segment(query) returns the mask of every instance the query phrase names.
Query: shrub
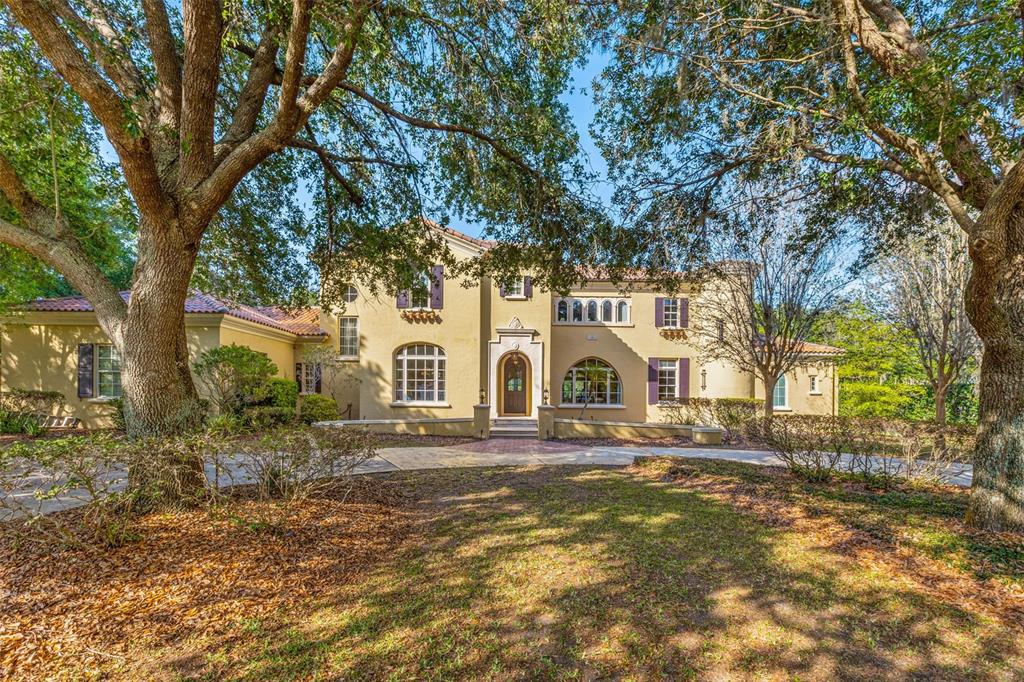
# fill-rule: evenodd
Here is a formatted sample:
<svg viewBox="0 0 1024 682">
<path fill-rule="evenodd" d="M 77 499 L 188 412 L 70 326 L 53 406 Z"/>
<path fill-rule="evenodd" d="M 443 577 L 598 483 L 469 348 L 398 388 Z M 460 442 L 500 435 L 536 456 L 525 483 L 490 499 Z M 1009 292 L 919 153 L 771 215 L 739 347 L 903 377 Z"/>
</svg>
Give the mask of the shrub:
<svg viewBox="0 0 1024 682">
<path fill-rule="evenodd" d="M 791 416 L 787 417 L 759 418 L 749 424 L 749 432 L 754 438 L 763 442 L 790 470 L 811 481 L 826 481 L 831 478 L 841 461 L 844 447 L 849 439 L 846 420 L 838 417 Z"/>
<path fill-rule="evenodd" d="M 746 425 L 751 421 L 758 418 L 763 410 L 763 400 L 750 398 L 689 398 L 670 406 L 663 408 L 669 421 L 674 423 L 721 427 L 723 431 L 723 442 L 728 442 L 742 434 Z"/>
<path fill-rule="evenodd" d="M 240 434 L 248 430 L 249 422 L 245 419 L 236 415 L 228 414 L 213 416 L 207 421 L 206 428 L 209 433 L 218 437 L 225 437 Z"/>
<path fill-rule="evenodd" d="M 297 404 L 299 389 L 298 385 L 294 380 L 281 378 L 271 378 L 268 383 L 268 404 L 274 407 L 295 409 Z"/>
<path fill-rule="evenodd" d="M 43 428 L 38 426 L 38 419 L 35 415 L 21 413 L 0 409 L 0 434 L 21 434 L 26 433 L 34 427 Z"/>
<path fill-rule="evenodd" d="M 261 498 L 294 501 L 304 499 L 332 490 L 345 490 L 351 486 L 350 477 L 358 466 L 374 455 L 375 436 L 361 429 L 314 428 L 313 427 L 276 429 L 266 434 L 257 442 L 241 444 L 238 455 L 249 478 L 255 482 Z"/>
<path fill-rule="evenodd" d="M 269 406 L 257 406 L 248 408 L 244 412 L 244 421 L 252 428 L 258 430 L 286 424 L 295 420 L 296 414 L 294 408 L 290 408 Z"/>
<path fill-rule="evenodd" d="M 123 431 L 127 431 L 127 425 L 124 402 L 123 398 L 117 398 L 109 401 L 109 405 L 113 408 L 113 412 L 111 416 L 111 420 L 115 429 Z"/>
<path fill-rule="evenodd" d="M 318 394 L 309 394 L 302 397 L 300 419 L 305 423 L 310 424 L 314 422 L 337 420 L 339 416 L 337 404 L 333 398 Z"/>
<path fill-rule="evenodd" d="M 65 397 L 62 393 L 54 391 L 40 391 L 14 388 L 0 394 L 0 410 L 24 414 L 29 413 L 49 416 L 66 403 Z"/>
<path fill-rule="evenodd" d="M 244 406 L 256 404 L 268 398 L 269 392 L 269 379 L 277 373 L 277 367 L 268 357 L 247 347 L 232 344 L 208 349 L 202 352 L 193 363 L 193 368 L 197 377 L 207 388 L 220 413 L 238 414 Z"/>
</svg>

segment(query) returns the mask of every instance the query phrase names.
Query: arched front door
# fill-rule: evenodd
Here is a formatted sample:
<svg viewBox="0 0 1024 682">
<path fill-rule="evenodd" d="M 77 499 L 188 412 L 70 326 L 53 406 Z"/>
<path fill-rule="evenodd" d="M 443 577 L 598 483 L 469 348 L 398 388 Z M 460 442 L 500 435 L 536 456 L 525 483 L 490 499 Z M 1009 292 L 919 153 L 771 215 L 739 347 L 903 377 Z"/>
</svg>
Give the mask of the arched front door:
<svg viewBox="0 0 1024 682">
<path fill-rule="evenodd" d="M 500 387 L 501 399 L 500 414 L 504 416 L 524 416 L 529 415 L 531 410 L 530 399 L 531 374 L 529 360 L 521 353 L 510 353 L 501 360 Z"/>
</svg>

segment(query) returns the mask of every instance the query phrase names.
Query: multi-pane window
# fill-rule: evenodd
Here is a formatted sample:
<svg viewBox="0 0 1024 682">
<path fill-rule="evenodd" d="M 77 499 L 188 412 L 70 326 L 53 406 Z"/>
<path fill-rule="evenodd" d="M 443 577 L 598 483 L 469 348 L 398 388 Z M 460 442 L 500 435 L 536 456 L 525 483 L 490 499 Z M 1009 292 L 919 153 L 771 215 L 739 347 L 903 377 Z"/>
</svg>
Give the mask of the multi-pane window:
<svg viewBox="0 0 1024 682">
<path fill-rule="evenodd" d="M 356 317 L 341 317 L 339 321 L 340 329 L 339 328 L 340 346 L 339 352 L 341 356 L 352 358 L 357 357 L 359 353 L 359 344 L 358 321 Z"/>
<path fill-rule="evenodd" d="M 429 307 L 430 301 L 431 279 L 430 275 L 424 272 L 417 277 L 410 292 L 410 308 L 420 308 L 425 309 Z"/>
<path fill-rule="evenodd" d="M 663 323 L 665 327 L 674 328 L 679 327 L 679 317 L 680 313 L 679 308 L 679 299 L 664 299 L 663 306 Z"/>
<path fill-rule="evenodd" d="M 615 370 L 605 362 L 596 358 L 588 358 L 578 363 L 569 369 L 563 380 L 562 389 L 562 403 L 575 405 L 596 404 L 622 405 L 621 382 Z"/>
<path fill-rule="evenodd" d="M 669 401 L 676 400 L 678 396 L 678 361 L 669 359 L 658 359 L 658 401 Z"/>
<path fill-rule="evenodd" d="M 442 348 L 428 344 L 413 344 L 400 349 L 395 357 L 394 376 L 395 402 L 443 402 L 446 398 L 446 355 Z"/>
<path fill-rule="evenodd" d="M 111 345 L 97 345 L 96 350 L 97 361 L 96 366 L 96 381 L 98 389 L 98 398 L 122 398 L 121 371 L 121 358 L 117 350 Z"/>
<path fill-rule="evenodd" d="M 567 323 L 565 322 L 588 324 L 628 324 L 630 316 L 628 301 L 624 300 L 615 301 L 607 299 L 603 300 L 591 299 L 561 298 L 557 301 L 555 313 L 557 322 Z"/>
<path fill-rule="evenodd" d="M 778 378 L 774 388 L 772 399 L 774 408 L 785 408 L 788 406 L 787 395 L 787 386 L 786 377 L 783 375 Z"/>
<path fill-rule="evenodd" d="M 322 366 L 318 363 L 301 363 L 301 373 L 300 394 L 312 394 L 317 392 L 317 385 L 322 375 Z"/>
<path fill-rule="evenodd" d="M 505 290 L 505 297 L 524 297 L 524 280 L 520 277 L 513 281 Z"/>
<path fill-rule="evenodd" d="M 815 374 L 809 377 L 809 394 L 816 394 L 820 393 L 818 378 Z"/>
<path fill-rule="evenodd" d="M 358 297 L 358 291 L 354 285 L 348 284 L 344 295 L 344 300 L 349 303 L 354 302 Z"/>
</svg>

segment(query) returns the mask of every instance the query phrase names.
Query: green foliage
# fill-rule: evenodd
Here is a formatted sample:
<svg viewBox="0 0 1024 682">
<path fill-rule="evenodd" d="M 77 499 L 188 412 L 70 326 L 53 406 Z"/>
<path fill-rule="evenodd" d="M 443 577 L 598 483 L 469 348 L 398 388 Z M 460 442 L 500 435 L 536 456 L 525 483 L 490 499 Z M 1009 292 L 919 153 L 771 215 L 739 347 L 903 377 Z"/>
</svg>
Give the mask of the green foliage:
<svg viewBox="0 0 1024 682">
<path fill-rule="evenodd" d="M 300 411 L 301 418 L 303 422 L 309 424 L 315 422 L 337 420 L 339 415 L 337 403 L 330 397 L 318 394 L 309 394 L 303 396 L 301 400 Z"/>
<path fill-rule="evenodd" d="M 298 384 L 294 380 L 275 377 L 270 379 L 268 383 L 268 403 L 274 407 L 296 409 L 299 392 Z"/>
<path fill-rule="evenodd" d="M 193 363 L 193 369 L 198 379 L 206 386 L 214 403 L 222 414 L 238 414 L 244 406 L 258 403 L 266 399 L 270 394 L 269 379 L 277 373 L 277 367 L 267 356 L 244 346 L 232 344 L 227 346 L 220 346 L 204 350 Z"/>
<path fill-rule="evenodd" d="M 863 301 L 856 300 L 831 312 L 818 322 L 811 340 L 840 347 L 846 350 L 838 369 L 839 381 L 868 382 L 894 384 L 909 380 L 924 380 L 924 372 L 919 361 L 914 339 L 909 330 L 899 328 L 884 320 L 870 309 Z"/>
<path fill-rule="evenodd" d="M 923 386 L 903 384 L 884 384 L 854 381 L 841 381 L 840 386 L 839 411 L 840 416 L 859 417 L 890 417 L 907 416 L 915 404 L 915 394 L 919 396 L 926 392 Z"/>
<path fill-rule="evenodd" d="M 250 427 L 254 429 L 259 430 L 286 424 L 294 421 L 296 416 L 295 408 L 271 406 L 256 406 L 245 409 L 243 414 L 245 423 Z"/>
<path fill-rule="evenodd" d="M 117 398 L 109 401 L 109 404 L 113 411 L 111 418 L 114 428 L 118 430 L 125 431 L 127 426 L 125 411 L 125 406 L 123 398 Z"/>
</svg>

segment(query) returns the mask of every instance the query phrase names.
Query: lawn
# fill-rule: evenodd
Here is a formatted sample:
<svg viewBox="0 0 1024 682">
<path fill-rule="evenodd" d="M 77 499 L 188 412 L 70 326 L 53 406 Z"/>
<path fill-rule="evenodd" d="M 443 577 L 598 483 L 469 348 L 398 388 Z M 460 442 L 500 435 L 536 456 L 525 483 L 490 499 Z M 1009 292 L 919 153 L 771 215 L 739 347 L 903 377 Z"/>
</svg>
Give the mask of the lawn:
<svg viewBox="0 0 1024 682">
<path fill-rule="evenodd" d="M 0 555 L 0 592 L 13 606 L 3 625 L 8 671 L 24 677 L 190 680 L 766 679 L 1020 679 L 1024 664 L 1024 548 L 1020 536 L 969 534 L 959 522 L 965 493 L 950 489 L 909 489 L 878 493 L 850 483 L 807 486 L 779 470 L 705 460 L 651 459 L 629 468 L 541 467 L 448 470 L 394 474 L 368 481 L 347 498 L 306 502 L 283 520 L 260 522 L 262 511 L 243 501 L 221 511 L 153 516 L 137 542 L 96 560 L 75 552 L 45 557 L 7 546 Z"/>
</svg>

